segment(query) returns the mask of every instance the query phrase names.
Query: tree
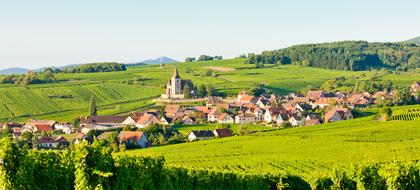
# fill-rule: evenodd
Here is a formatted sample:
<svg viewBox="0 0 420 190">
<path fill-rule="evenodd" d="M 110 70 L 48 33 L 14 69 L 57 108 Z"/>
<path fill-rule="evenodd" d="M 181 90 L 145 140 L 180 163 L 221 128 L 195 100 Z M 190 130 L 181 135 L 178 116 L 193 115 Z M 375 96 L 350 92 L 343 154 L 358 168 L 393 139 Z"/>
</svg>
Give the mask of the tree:
<svg viewBox="0 0 420 190">
<path fill-rule="evenodd" d="M 198 88 L 197 92 L 199 97 L 201 97 L 202 98 L 207 96 L 207 94 L 206 87 L 204 85 L 200 85 Z"/>
<path fill-rule="evenodd" d="M 185 62 L 195 62 L 196 60 L 196 58 L 192 57 L 187 57 L 185 60 Z"/>
<path fill-rule="evenodd" d="M 186 84 L 186 86 L 185 84 L 183 90 L 184 98 L 189 99 L 191 98 L 191 91 L 190 93 L 191 90 L 189 86 L 189 85 Z"/>
<path fill-rule="evenodd" d="M 381 107 L 380 113 L 384 119 L 384 120 L 388 120 L 392 115 L 392 109 L 390 107 L 386 106 L 385 105 L 382 109 Z"/>
<path fill-rule="evenodd" d="M 206 89 L 207 96 L 213 96 L 214 94 L 214 90 L 211 84 L 207 86 Z"/>
<path fill-rule="evenodd" d="M 90 102 L 90 104 L 89 111 L 91 116 L 96 116 L 97 114 L 97 108 L 95 96 L 94 98 L 93 96 Z"/>
</svg>

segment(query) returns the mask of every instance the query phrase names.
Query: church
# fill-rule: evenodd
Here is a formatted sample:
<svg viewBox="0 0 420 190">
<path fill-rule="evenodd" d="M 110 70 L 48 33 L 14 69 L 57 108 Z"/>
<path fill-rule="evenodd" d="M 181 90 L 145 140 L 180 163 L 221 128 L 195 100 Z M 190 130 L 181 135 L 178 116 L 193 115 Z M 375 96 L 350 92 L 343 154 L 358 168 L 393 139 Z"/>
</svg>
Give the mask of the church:
<svg viewBox="0 0 420 190">
<path fill-rule="evenodd" d="M 162 99 L 184 99 L 184 88 L 185 88 L 189 87 L 190 91 L 189 94 L 190 92 L 191 97 L 196 97 L 196 90 L 191 80 L 182 80 L 181 77 L 180 77 L 177 69 L 175 69 L 171 78 L 168 82 L 166 87 L 166 91 L 164 95 L 163 93 L 161 96 Z"/>
</svg>

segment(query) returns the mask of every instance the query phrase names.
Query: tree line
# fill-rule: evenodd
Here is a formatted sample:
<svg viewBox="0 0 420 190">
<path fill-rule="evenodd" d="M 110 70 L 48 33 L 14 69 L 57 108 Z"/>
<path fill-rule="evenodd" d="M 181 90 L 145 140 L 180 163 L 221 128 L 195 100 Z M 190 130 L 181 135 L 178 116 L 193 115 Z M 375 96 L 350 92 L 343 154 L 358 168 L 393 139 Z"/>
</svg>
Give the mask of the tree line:
<svg viewBox="0 0 420 190">
<path fill-rule="evenodd" d="M 246 62 L 249 64 L 254 64 L 258 67 L 263 67 L 264 64 L 290 64 L 342 70 L 352 70 L 354 71 L 385 67 L 402 71 L 417 70 L 420 66 L 420 47 L 412 43 L 371 43 L 364 41 L 345 41 L 341 42 L 297 45 L 282 49 L 270 51 L 266 51 L 260 54 L 249 54 Z"/>
<path fill-rule="evenodd" d="M 187 57 L 185 60 L 185 62 L 189 62 L 202 61 L 220 60 L 223 60 L 223 56 L 215 56 L 205 55 L 201 55 L 197 58 L 193 57 Z"/>
<path fill-rule="evenodd" d="M 384 164 L 367 164 L 355 165 L 348 169 L 336 169 L 329 175 L 317 178 L 311 183 L 296 175 L 288 174 L 273 175 L 269 174 L 241 174 L 229 172 L 221 172 L 170 167 L 165 166 L 165 161 L 163 157 L 144 157 L 128 156 L 124 154 L 112 154 L 111 148 L 98 146 L 95 142 L 91 145 L 80 143 L 73 150 L 51 151 L 30 150 L 18 147 L 14 142 L 7 138 L 2 138 L 0 142 L 0 189 L 59 189 L 63 190 L 130 189 L 163 189 L 167 190 L 186 189 L 209 189 L 222 190 L 247 189 L 272 190 L 279 189 L 284 190 L 295 189 L 299 190 L 346 189 L 350 190 L 363 189 L 420 189 L 420 167 L 418 162 L 395 162 Z"/>
<path fill-rule="evenodd" d="M 85 64 L 69 67 L 67 67 L 62 70 L 57 70 L 57 72 L 68 73 L 85 73 L 104 72 L 122 71 L 126 71 L 126 65 L 124 64 L 113 62 L 103 62 L 99 63 L 93 63 Z"/>
<path fill-rule="evenodd" d="M 56 82 L 57 80 L 55 76 L 54 77 L 54 72 L 51 68 L 47 68 L 42 72 L 37 72 L 29 71 L 28 73 L 19 75 L 6 75 L 0 76 L 0 84 L 19 84 L 23 85 L 34 84 L 39 84 Z"/>
</svg>

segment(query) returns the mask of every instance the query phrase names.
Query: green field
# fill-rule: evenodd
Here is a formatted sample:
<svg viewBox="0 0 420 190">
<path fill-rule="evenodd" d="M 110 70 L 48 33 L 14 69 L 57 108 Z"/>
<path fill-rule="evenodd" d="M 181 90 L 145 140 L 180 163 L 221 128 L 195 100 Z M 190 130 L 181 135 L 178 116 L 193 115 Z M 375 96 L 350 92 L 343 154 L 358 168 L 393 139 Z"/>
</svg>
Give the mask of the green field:
<svg viewBox="0 0 420 190">
<path fill-rule="evenodd" d="M 352 164 L 371 162 L 387 162 L 395 160 L 418 160 L 420 156 L 420 117 L 412 121 L 392 121 L 384 122 L 374 121 L 372 115 L 363 118 L 309 127 L 304 127 L 257 133 L 245 136 L 238 136 L 222 139 L 194 142 L 139 150 L 127 151 L 126 154 L 133 155 L 163 155 L 169 165 L 200 169 L 207 169 L 221 171 L 230 171 L 250 173 L 273 173 L 288 172 L 310 178 L 321 176 L 332 171 L 333 167 L 348 167 Z"/>
<path fill-rule="evenodd" d="M 180 63 L 173 65 L 167 65 L 163 68 L 153 65 L 130 67 L 125 72 L 56 74 L 56 76 L 61 82 L 56 83 L 24 86 L 6 84 L 0 85 L 0 121 L 18 121 L 33 118 L 55 119 L 61 121 L 71 121 L 79 116 L 86 115 L 89 101 L 93 95 L 98 101 L 100 114 L 119 114 L 135 110 L 151 104 L 151 99 L 164 92 L 164 88 L 175 67 L 179 67 L 181 78 L 190 79 L 197 85 L 204 84 L 212 84 L 218 91 L 233 95 L 242 90 L 247 90 L 259 84 L 263 84 L 273 92 L 281 94 L 303 90 L 310 84 L 318 88 L 325 81 L 334 77 L 347 76 L 356 76 L 366 72 L 359 72 L 332 70 L 291 65 L 269 66 L 262 69 L 256 69 L 254 65 L 244 64 L 245 59 L 232 59 L 228 60 L 195 62 L 189 63 Z M 420 80 L 420 74 L 405 73 L 397 75 L 387 75 L 383 78 L 390 80 L 399 85 L 409 85 L 416 80 Z M 229 68 L 231 71 L 216 71 L 219 76 L 202 76 L 210 67 Z M 141 81 L 133 84 L 122 83 L 131 80 Z M 192 72 L 185 73 L 188 67 Z"/>
</svg>

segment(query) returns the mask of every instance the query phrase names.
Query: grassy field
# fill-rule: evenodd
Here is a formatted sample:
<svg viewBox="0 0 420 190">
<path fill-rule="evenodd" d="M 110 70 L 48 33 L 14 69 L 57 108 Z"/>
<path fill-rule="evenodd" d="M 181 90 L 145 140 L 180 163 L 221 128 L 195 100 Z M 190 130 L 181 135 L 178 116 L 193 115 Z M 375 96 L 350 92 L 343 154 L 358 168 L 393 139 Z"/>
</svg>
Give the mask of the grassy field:
<svg viewBox="0 0 420 190">
<path fill-rule="evenodd" d="M 324 175 L 329 172 L 335 167 L 350 167 L 351 164 L 371 162 L 388 162 L 394 160 L 418 160 L 420 156 L 420 117 L 412 121 L 394 121 L 382 122 L 374 121 L 370 115 L 369 117 L 315 126 L 256 133 L 250 135 L 180 144 L 139 150 L 128 151 L 124 153 L 131 155 L 163 155 L 169 165 L 222 171 L 230 171 L 250 173 L 275 173 L 286 172 L 303 176 L 308 179 Z M 397 108 L 401 110 L 406 108 Z"/>
<path fill-rule="evenodd" d="M 367 72 L 357 72 L 332 70 L 291 65 L 269 66 L 262 69 L 257 69 L 252 65 L 244 64 L 245 59 L 229 59 L 231 60 L 209 61 L 186 63 L 180 63 L 173 65 L 167 65 L 162 68 L 155 65 L 129 67 L 127 71 L 121 72 L 95 73 L 56 74 L 56 77 L 63 82 L 47 84 L 22 86 L 6 84 L 0 86 L 0 121 L 19 121 L 31 118 L 38 118 L 55 119 L 61 121 L 70 121 L 85 114 L 90 100 L 93 95 L 98 101 L 100 114 L 118 114 L 138 109 L 151 103 L 152 98 L 164 92 L 164 88 L 175 67 L 179 67 L 181 78 L 190 79 L 197 85 L 204 84 L 212 84 L 217 90 L 231 95 L 243 90 L 249 89 L 259 84 L 263 84 L 276 93 L 286 93 L 304 90 L 310 84 L 318 88 L 325 81 L 334 77 L 359 75 Z M 416 80 L 420 80 L 420 75 L 407 73 L 400 75 L 388 75 L 384 77 L 399 85 L 408 85 Z M 214 69 L 218 76 L 206 76 L 202 74 L 210 69 Z M 130 85 L 122 82 L 130 80 L 141 81 Z"/>
</svg>

